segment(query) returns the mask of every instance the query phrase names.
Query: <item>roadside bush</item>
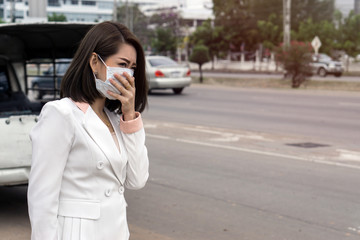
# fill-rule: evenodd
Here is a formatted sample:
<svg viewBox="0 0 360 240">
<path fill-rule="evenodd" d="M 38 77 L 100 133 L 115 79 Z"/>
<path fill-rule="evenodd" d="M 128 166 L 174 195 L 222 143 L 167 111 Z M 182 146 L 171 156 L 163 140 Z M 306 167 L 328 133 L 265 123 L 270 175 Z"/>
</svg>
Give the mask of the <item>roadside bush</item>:
<svg viewBox="0 0 360 240">
<path fill-rule="evenodd" d="M 289 46 L 283 46 L 283 44 L 276 48 L 276 61 L 282 66 L 286 73 L 286 75 L 291 76 L 292 80 L 292 88 L 298 88 L 306 81 L 308 77 L 312 75 L 311 66 L 310 67 L 312 47 L 309 43 L 294 41 L 293 40 Z"/>
</svg>

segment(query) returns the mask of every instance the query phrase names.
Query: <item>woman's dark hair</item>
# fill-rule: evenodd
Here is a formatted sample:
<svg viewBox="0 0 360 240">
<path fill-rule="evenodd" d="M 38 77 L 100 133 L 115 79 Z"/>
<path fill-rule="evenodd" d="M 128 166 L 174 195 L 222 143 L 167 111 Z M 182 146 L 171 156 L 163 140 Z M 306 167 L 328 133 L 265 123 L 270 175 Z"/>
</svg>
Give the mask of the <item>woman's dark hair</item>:
<svg viewBox="0 0 360 240">
<path fill-rule="evenodd" d="M 136 92 L 135 101 L 135 110 L 141 112 L 144 110 L 147 104 L 147 90 L 148 92 L 145 68 L 145 58 L 143 49 L 139 41 L 133 33 L 125 26 L 119 23 L 106 21 L 96 25 L 90 29 L 81 42 L 73 58 L 72 63 L 62 79 L 60 94 L 61 98 L 68 97 L 77 102 L 85 102 L 92 104 L 96 98 L 101 97 L 101 94 L 97 91 L 94 76 L 90 64 L 90 60 L 92 53 L 96 53 L 101 56 L 104 61 L 110 56 L 117 53 L 121 43 L 126 43 L 131 45 L 135 48 L 137 56 L 136 66 L 137 66 L 134 72 Z M 112 100 L 106 99 L 105 106 L 111 111 L 116 111 L 120 114 L 122 113 L 121 106 L 121 102 L 117 100 Z"/>
</svg>

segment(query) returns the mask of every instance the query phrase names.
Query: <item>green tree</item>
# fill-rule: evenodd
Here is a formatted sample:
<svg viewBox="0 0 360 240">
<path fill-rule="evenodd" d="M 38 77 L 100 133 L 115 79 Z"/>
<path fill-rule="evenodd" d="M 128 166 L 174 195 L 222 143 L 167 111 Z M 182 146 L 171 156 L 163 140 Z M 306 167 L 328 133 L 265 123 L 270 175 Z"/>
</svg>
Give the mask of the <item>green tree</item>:
<svg viewBox="0 0 360 240">
<path fill-rule="evenodd" d="M 225 5 L 223 0 L 213 0 L 214 5 L 213 10 L 215 17 L 215 22 L 216 26 L 224 26 L 223 40 L 228 42 L 229 48 L 235 51 L 239 49 L 242 43 L 245 43 L 247 50 L 253 50 L 258 47 L 258 43 L 264 42 L 264 35 L 259 28 L 258 22 L 260 21 L 260 28 L 263 29 L 268 23 L 270 19 L 271 27 L 278 26 L 279 32 L 276 34 L 281 37 L 283 28 L 283 0 L 227 0 Z M 305 19 L 312 18 L 314 23 L 325 20 L 331 22 L 333 18 L 334 8 L 334 0 L 292 0 L 291 11 L 291 29 L 296 33 L 301 22 Z M 270 18 L 273 14 L 275 14 L 280 17 L 275 18 Z M 272 41 L 268 41 L 264 45 L 271 45 Z"/>
<path fill-rule="evenodd" d="M 310 42 L 315 38 L 313 37 L 318 36 L 322 42 L 321 51 L 330 55 L 331 55 L 332 51 L 336 48 L 336 40 L 338 33 L 338 31 L 335 26 L 333 22 L 330 22 L 326 20 L 316 23 L 315 24 L 311 18 L 307 19 L 307 20 L 300 23 L 298 32 L 295 34 L 297 41 Z"/>
<path fill-rule="evenodd" d="M 290 46 L 285 46 L 281 45 L 277 48 L 276 52 L 276 59 L 283 67 L 286 72 L 286 74 L 292 76 L 292 88 L 299 88 L 301 84 L 307 80 L 307 78 L 311 73 L 311 69 L 310 65 L 311 59 L 311 47 L 310 43 L 306 43 L 302 42 L 292 41 Z"/>
<path fill-rule="evenodd" d="M 250 10 L 251 4 L 251 0 L 244 0 L 240 1 L 236 0 L 227 0 L 225 5 L 223 0 L 213 0 L 213 10 L 215 17 L 215 26 L 222 26 L 224 31 L 222 36 L 223 40 L 227 44 L 227 48 L 234 51 L 239 51 L 240 47 L 243 43 L 250 49 L 255 47 L 258 41 L 257 36 L 256 22 L 254 17 Z"/>
<path fill-rule="evenodd" d="M 164 55 L 168 55 L 168 53 L 170 53 L 174 56 L 176 49 L 176 39 L 172 31 L 168 28 L 160 28 L 162 27 L 155 29 L 155 38 L 152 38 L 151 46 L 152 46 L 154 52 L 158 54 Z"/>
<path fill-rule="evenodd" d="M 190 62 L 193 62 L 198 64 L 199 65 L 200 79 L 200 83 L 204 82 L 203 81 L 202 70 L 202 65 L 207 62 L 210 61 L 209 51 L 208 47 L 207 47 L 203 45 L 196 45 L 193 49 L 193 51 L 191 55 L 190 56 Z"/>
<path fill-rule="evenodd" d="M 335 0 L 291 0 L 291 23 L 292 29 L 297 30 L 301 22 L 305 19 L 311 18 L 315 22 L 319 22 L 325 20 L 332 21 L 335 8 Z M 280 16 L 276 21 L 276 25 L 283 26 L 283 0 L 252 0 L 251 6 L 250 10 L 256 20 L 257 21 L 262 20 L 266 20 L 273 14 Z"/>
<path fill-rule="evenodd" d="M 281 41 L 281 34 L 282 32 L 280 26 L 276 23 L 278 19 L 277 15 L 275 14 L 271 14 L 268 19 L 267 21 L 261 20 L 257 21 L 257 26 L 259 30 L 260 42 L 262 42 L 263 46 L 268 49 L 272 50 L 277 46 L 278 46 Z"/>
<path fill-rule="evenodd" d="M 209 54 L 212 62 L 212 69 L 214 66 L 214 57 L 219 55 L 219 53 L 225 49 L 226 49 L 227 45 L 225 41 L 224 42 L 222 38 L 223 32 L 223 27 L 217 26 L 213 28 L 211 25 L 211 20 L 209 19 L 205 21 L 204 21 L 201 26 L 197 27 L 196 31 L 190 36 L 190 40 L 193 45 L 203 45 L 207 46 L 209 50 Z"/>
<path fill-rule="evenodd" d="M 149 20 L 149 24 L 150 28 L 155 29 L 155 30 L 151 36 L 151 45 L 156 53 L 165 54 L 166 52 L 170 52 L 172 56 L 175 56 L 177 46 L 183 43 L 183 39 L 180 35 L 180 27 L 182 23 L 182 19 L 181 19 L 180 15 L 172 10 L 167 10 L 160 13 L 152 15 Z"/>
<path fill-rule="evenodd" d="M 66 22 L 67 20 L 66 16 L 64 14 L 60 14 L 52 13 L 52 15 L 48 15 L 48 21 L 51 22 Z"/>
<path fill-rule="evenodd" d="M 148 29 L 149 18 L 144 15 L 140 10 L 137 4 L 135 4 L 127 7 L 124 5 L 120 7 L 118 7 L 117 12 L 117 21 L 130 27 L 128 22 L 126 21 L 132 21 L 133 30 L 132 28 L 133 32 L 144 46 L 150 46 L 151 42 L 150 38 L 152 37 L 153 33 L 150 29 Z M 130 15 L 129 13 L 131 10 L 132 14 Z M 129 19 L 131 15 L 133 19 Z"/>
<path fill-rule="evenodd" d="M 343 24 L 339 27 L 340 34 L 338 34 L 338 40 L 342 49 L 350 56 L 354 57 L 358 54 L 360 53 L 360 15 L 356 15 L 352 10 L 344 20 Z"/>
</svg>

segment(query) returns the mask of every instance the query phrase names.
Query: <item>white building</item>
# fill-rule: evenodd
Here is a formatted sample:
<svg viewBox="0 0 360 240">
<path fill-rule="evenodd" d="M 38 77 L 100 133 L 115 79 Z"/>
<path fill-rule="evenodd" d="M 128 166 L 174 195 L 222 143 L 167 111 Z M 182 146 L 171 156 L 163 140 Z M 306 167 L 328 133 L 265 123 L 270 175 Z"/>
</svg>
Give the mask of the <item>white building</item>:
<svg viewBox="0 0 360 240">
<path fill-rule="evenodd" d="M 46 15 L 59 14 L 65 15 L 68 21 L 95 22 L 100 21 L 111 20 L 112 18 L 114 2 L 113 0 L 45 0 L 46 8 Z M 35 1 L 40 8 L 41 2 L 40 0 L 0 0 L 0 18 L 7 22 L 11 22 L 12 2 L 15 1 L 14 8 L 15 18 L 16 22 L 24 22 L 29 21 L 29 2 Z"/>
<path fill-rule="evenodd" d="M 99 22 L 112 19 L 114 4 L 114 0 L 0 0 L 0 18 L 7 22 L 11 22 L 12 13 L 14 13 L 16 23 L 17 22 L 25 22 L 32 21 L 29 17 L 29 5 L 31 6 L 35 1 L 38 8 L 42 8 L 42 4 L 47 4 L 46 9 L 46 15 L 59 14 L 66 15 L 67 21 L 94 22 Z M 119 6 L 127 2 L 130 4 L 137 4 L 142 11 L 147 15 L 151 15 L 162 9 L 168 9 L 172 8 L 180 13 L 184 19 L 205 20 L 209 18 L 213 18 L 212 10 L 208 7 L 205 7 L 205 5 L 209 6 L 210 0 L 127 0 L 117 0 L 117 5 Z M 40 16 L 36 17 L 32 16 L 35 21 L 39 21 L 42 17 L 45 22 L 47 17 Z M 12 6 L 12 2 L 14 1 L 13 9 Z"/>
</svg>

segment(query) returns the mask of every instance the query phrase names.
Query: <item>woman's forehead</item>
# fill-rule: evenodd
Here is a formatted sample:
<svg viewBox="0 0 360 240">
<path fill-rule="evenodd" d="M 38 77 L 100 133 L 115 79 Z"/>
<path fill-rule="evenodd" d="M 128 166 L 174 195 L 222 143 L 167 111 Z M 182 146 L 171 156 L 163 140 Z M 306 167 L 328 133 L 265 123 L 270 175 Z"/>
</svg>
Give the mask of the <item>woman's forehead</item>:
<svg viewBox="0 0 360 240">
<path fill-rule="evenodd" d="M 131 45 L 127 43 L 121 43 L 119 46 L 117 53 L 114 56 L 114 57 L 119 58 L 125 58 L 129 60 L 130 62 L 135 63 L 136 63 L 136 58 L 137 56 L 135 48 Z"/>
</svg>

